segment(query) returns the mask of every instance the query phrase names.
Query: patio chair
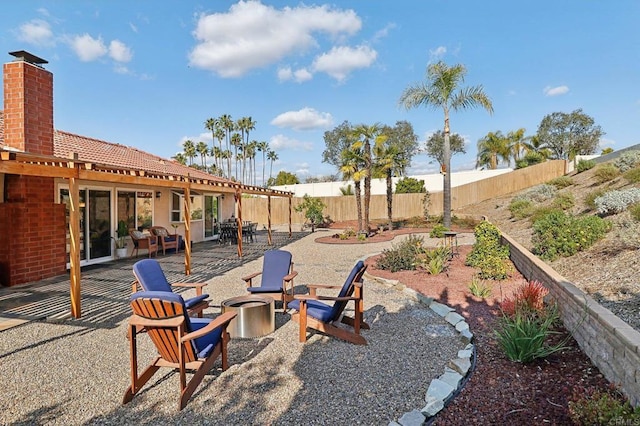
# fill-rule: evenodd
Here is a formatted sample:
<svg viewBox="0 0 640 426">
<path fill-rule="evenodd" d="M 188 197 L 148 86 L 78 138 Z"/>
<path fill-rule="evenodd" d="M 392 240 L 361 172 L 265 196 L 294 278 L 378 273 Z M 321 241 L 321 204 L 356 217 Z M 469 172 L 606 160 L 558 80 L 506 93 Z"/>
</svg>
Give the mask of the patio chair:
<svg viewBox="0 0 640 426">
<path fill-rule="evenodd" d="M 293 299 L 293 279 L 297 276 L 297 272 L 293 270 L 292 256 L 290 252 L 282 250 L 269 250 L 264 253 L 263 266 L 262 271 L 254 273 L 242 278 L 247 283 L 247 291 L 252 294 L 257 294 L 270 296 L 277 300 L 283 301 L 283 311 L 287 311 L 287 302 Z M 254 285 L 254 278 L 261 276 L 260 282 Z M 290 290 L 286 287 L 290 286 Z"/>
<path fill-rule="evenodd" d="M 131 368 L 131 384 L 126 391 L 123 398 L 123 404 L 130 402 L 134 396 L 155 373 L 161 366 L 179 370 L 180 389 L 179 410 L 183 409 L 203 378 L 212 368 L 217 358 L 221 356 L 222 370 L 228 369 L 227 346 L 230 336 L 226 329 L 230 321 L 236 316 L 235 312 L 225 313 L 214 319 L 206 318 L 189 318 L 185 303 L 180 295 L 171 292 L 137 292 L 131 296 L 131 305 L 133 313 L 129 320 L 130 362 Z M 158 356 L 138 376 L 137 331 L 144 328 L 158 350 Z M 196 371 L 187 383 L 186 369 Z"/>
<path fill-rule="evenodd" d="M 132 285 L 132 293 L 138 292 L 138 283 L 142 287 L 144 291 L 160 291 L 169 293 L 173 292 L 172 287 L 189 288 L 194 288 L 196 291 L 196 296 L 185 300 L 185 305 L 188 310 L 190 315 L 195 315 L 202 317 L 202 311 L 210 306 L 206 299 L 210 296 L 203 293 L 202 287 L 207 283 L 177 283 L 169 284 L 163 271 L 158 261 L 154 259 L 146 259 L 136 262 L 133 266 L 133 273 L 136 278 Z"/>
<path fill-rule="evenodd" d="M 158 248 L 158 244 L 157 237 L 153 235 L 147 235 L 140 231 L 134 229 L 130 229 L 129 233 L 132 239 L 134 245 L 134 249 L 132 251 L 132 255 L 138 256 L 138 249 L 147 249 L 149 258 L 150 258 L 153 253 L 157 253 Z"/>
<path fill-rule="evenodd" d="M 156 236 L 161 247 L 162 247 L 163 255 L 166 255 L 166 249 L 175 249 L 175 253 L 178 253 L 180 245 L 181 236 L 178 233 L 170 234 L 167 229 L 161 226 L 152 226 L 150 229 L 151 234 Z"/>
<path fill-rule="evenodd" d="M 299 322 L 299 336 L 300 342 L 306 342 L 307 337 L 306 328 L 310 328 L 355 344 L 366 345 L 366 339 L 360 335 L 360 329 L 370 329 L 369 325 L 363 321 L 363 296 L 362 277 L 367 267 L 362 261 L 358 261 L 342 286 L 308 284 L 310 295 L 296 295 L 294 300 L 289 303 L 289 307 L 298 311 L 292 315 L 292 320 Z M 321 296 L 316 294 L 316 289 L 337 289 L 341 289 L 337 297 Z M 344 311 L 349 301 L 354 301 L 354 317 L 344 316 Z M 336 325 L 339 321 L 353 328 L 352 330 Z M 333 305 L 326 304 L 322 301 L 334 301 Z"/>
</svg>

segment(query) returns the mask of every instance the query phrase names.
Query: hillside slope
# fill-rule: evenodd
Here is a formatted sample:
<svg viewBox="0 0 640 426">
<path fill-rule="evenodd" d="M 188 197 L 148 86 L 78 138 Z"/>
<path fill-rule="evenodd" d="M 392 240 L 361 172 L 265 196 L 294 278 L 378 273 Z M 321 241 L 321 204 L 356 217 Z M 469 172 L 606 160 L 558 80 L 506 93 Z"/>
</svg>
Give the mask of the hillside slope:
<svg viewBox="0 0 640 426">
<path fill-rule="evenodd" d="M 640 331 L 640 222 L 634 221 L 628 211 L 618 214 L 609 216 L 605 219 L 611 222 L 612 228 L 604 238 L 585 251 L 547 263 L 566 278 L 635 329 Z M 518 220 L 512 217 L 509 206 L 514 197 L 525 192 L 523 191 L 456 210 L 454 214 L 484 215 L 506 233 L 531 250 L 533 230 L 531 220 L 527 218 Z M 640 183 L 631 183 L 621 175 L 605 183 L 599 183 L 595 172 L 600 165 L 592 169 L 570 176 L 573 184 L 557 191 L 557 194 L 572 193 L 576 204 L 567 211 L 576 214 L 597 214 L 588 204 L 586 199 L 596 191 L 606 191 L 631 188 L 640 188 Z M 552 199 L 540 203 L 537 207 L 551 206 Z"/>
</svg>

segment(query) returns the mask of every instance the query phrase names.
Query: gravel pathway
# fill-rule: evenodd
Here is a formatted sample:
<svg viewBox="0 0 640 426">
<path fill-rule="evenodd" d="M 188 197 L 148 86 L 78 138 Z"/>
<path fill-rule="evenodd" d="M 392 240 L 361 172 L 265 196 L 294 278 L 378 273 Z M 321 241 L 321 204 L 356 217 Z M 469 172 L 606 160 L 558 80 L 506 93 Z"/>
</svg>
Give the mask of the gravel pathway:
<svg viewBox="0 0 640 426">
<path fill-rule="evenodd" d="M 120 314 L 108 316 L 98 309 L 89 310 L 84 319 L 57 321 L 36 320 L 0 332 L 0 389 L 4 390 L 0 404 L 0 424 L 385 424 L 424 404 L 425 392 L 431 380 L 442 374 L 446 365 L 464 345 L 453 328 L 440 317 L 404 293 L 366 279 L 365 284 L 365 318 L 372 330 L 363 330 L 368 346 L 357 346 L 318 334 L 312 334 L 305 345 L 298 342 L 298 327 L 279 308 L 276 313 L 276 332 L 260 339 L 233 339 L 229 346 L 230 369 L 219 371 L 220 361 L 205 378 L 183 411 L 177 411 L 178 374 L 162 369 L 129 404 L 123 406 L 120 401 L 129 382 L 129 357 L 126 316 Z M 302 293 L 304 283 L 342 283 L 357 260 L 381 251 L 398 241 L 373 244 L 338 245 L 314 244 L 314 240 L 321 232 L 299 238 L 283 247 L 292 252 L 298 276 L 295 281 L 297 291 Z M 205 311 L 206 316 L 217 316 L 221 300 L 244 294 L 242 276 L 262 269 L 262 259 L 256 257 L 211 278 L 204 290 L 211 295 L 212 306 Z M 155 349 L 143 335 L 139 340 L 140 365 L 146 365 L 155 355 Z M 113 302 L 126 305 L 129 280 L 122 277 L 112 280 L 122 286 L 121 299 Z M 92 323 L 91 316 L 100 317 L 100 321 Z M 161 257 L 164 269 L 170 262 Z"/>
</svg>

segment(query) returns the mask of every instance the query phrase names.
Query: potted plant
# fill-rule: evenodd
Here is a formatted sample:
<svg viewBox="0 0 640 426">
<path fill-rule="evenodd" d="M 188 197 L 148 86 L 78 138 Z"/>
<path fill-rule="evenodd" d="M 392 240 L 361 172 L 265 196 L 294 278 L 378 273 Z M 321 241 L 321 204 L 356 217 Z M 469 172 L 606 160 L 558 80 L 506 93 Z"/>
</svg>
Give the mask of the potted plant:
<svg viewBox="0 0 640 426">
<path fill-rule="evenodd" d="M 128 234 L 128 228 L 127 223 L 123 220 L 119 220 L 116 232 L 117 238 L 114 238 L 115 243 L 116 247 L 116 254 L 118 258 L 122 258 L 126 257 L 127 253 L 126 241 L 125 239 Z"/>
</svg>

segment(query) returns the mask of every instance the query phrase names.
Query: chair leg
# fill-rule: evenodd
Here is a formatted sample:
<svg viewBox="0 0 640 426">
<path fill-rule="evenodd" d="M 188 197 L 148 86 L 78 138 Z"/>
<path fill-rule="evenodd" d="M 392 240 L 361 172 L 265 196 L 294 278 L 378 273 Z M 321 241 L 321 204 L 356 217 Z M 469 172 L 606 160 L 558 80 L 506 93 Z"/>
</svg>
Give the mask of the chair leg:
<svg viewBox="0 0 640 426">
<path fill-rule="evenodd" d="M 307 315 L 307 306 L 306 301 L 302 300 L 300 301 L 299 322 L 299 341 L 302 343 L 306 342 Z"/>
</svg>

